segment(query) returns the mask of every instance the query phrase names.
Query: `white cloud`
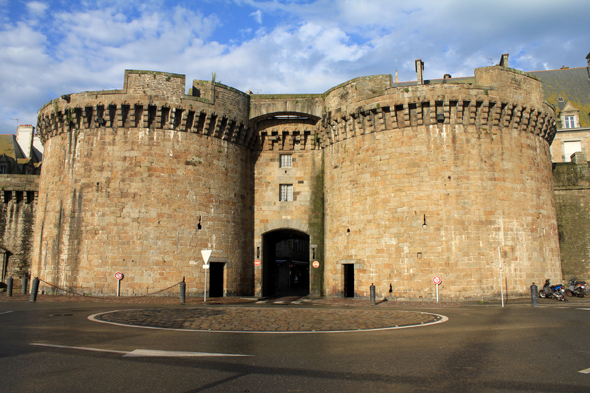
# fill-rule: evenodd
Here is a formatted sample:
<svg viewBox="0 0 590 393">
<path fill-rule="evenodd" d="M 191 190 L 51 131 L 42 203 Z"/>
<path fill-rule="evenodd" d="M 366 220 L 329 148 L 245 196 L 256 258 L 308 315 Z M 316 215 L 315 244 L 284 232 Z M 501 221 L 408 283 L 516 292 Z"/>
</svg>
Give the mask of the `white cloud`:
<svg viewBox="0 0 590 393">
<path fill-rule="evenodd" d="M 26 7 L 29 13 L 34 17 L 40 17 L 44 15 L 46 10 L 48 9 L 48 5 L 44 3 L 36 1 L 33 1 L 26 4 Z"/>
<path fill-rule="evenodd" d="M 253 12 L 250 14 L 258 24 L 262 24 L 262 13 L 260 9 L 256 10 L 258 11 Z"/>
<path fill-rule="evenodd" d="M 586 66 L 585 57 L 590 48 L 590 28 L 584 17 L 590 13 L 590 2 L 574 0 L 562 3 L 526 0 L 514 3 L 507 0 L 468 2 L 453 0 L 433 0 L 408 3 L 385 0 L 318 0 L 313 2 L 237 0 L 213 4 L 198 2 L 170 8 L 160 1 L 110 0 L 68 3 L 66 8 L 56 8 L 60 2 L 29 1 L 21 14 L 7 14 L 6 0 L 0 0 L 0 92 L 0 133 L 13 133 L 15 117 L 26 123 L 34 123 L 37 109 L 51 99 L 63 94 L 88 90 L 122 88 L 124 69 L 147 69 L 187 74 L 187 85 L 191 79 L 209 79 L 213 71 L 223 83 L 242 90 L 256 89 L 266 93 L 319 93 L 356 76 L 394 72 L 397 64 L 401 80 L 415 80 L 414 60 L 420 58 L 425 61 L 425 78 L 441 78 L 444 73 L 460 76 L 473 75 L 473 68 L 488 65 L 490 56 L 497 62 L 502 53 L 510 53 L 510 65 L 523 70 Z M 222 43 L 211 40 L 221 30 L 229 37 Z M 257 30 L 251 30 L 248 15 L 261 25 Z"/>
</svg>

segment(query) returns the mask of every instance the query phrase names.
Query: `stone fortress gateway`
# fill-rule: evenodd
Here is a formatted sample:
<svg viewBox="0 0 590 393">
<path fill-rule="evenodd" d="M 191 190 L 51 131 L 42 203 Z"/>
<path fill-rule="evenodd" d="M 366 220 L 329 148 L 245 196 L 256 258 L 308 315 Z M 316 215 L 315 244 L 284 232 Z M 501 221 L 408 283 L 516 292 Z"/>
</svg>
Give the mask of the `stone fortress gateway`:
<svg viewBox="0 0 590 393">
<path fill-rule="evenodd" d="M 40 181 L 31 275 L 81 293 L 113 295 L 116 290 L 115 271 L 125 273 L 121 294 L 145 294 L 171 286 L 186 277 L 188 293 L 203 293 L 205 276 L 199 251 L 213 249 L 208 285 L 212 296 L 308 293 L 314 296 L 368 296 L 370 284 L 375 283 L 377 296 L 413 300 L 434 298 L 433 275 L 442 276 L 441 295 L 446 300 L 488 299 L 500 296 L 500 263 L 505 293 L 526 296 L 532 283 L 551 276 L 556 283 L 562 279 L 549 147 L 556 131 L 553 108 L 545 103 L 540 80 L 508 67 L 504 56 L 500 65 L 475 69 L 475 83 L 461 83 L 448 79 L 425 84 L 422 77 L 423 61 L 416 61 L 417 83 L 394 83 L 390 74 L 356 78 L 317 95 L 251 95 L 212 81 L 195 81 L 186 95 L 184 75 L 159 72 L 126 70 L 123 89 L 69 94 L 48 103 L 39 112 L 37 129 L 46 147 Z"/>
</svg>

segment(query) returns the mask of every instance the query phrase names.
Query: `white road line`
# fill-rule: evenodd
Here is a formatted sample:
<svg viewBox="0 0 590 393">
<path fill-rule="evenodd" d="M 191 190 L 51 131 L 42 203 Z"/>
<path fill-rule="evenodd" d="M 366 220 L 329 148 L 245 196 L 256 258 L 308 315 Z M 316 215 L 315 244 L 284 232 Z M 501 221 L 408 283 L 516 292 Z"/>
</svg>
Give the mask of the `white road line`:
<svg viewBox="0 0 590 393">
<path fill-rule="evenodd" d="M 11 313 L 14 311 L 8 311 L 4 312 L 1 312 L 0 315 L 5 314 Z"/>
<path fill-rule="evenodd" d="M 590 374 L 590 368 L 587 369 L 579 371 L 579 373 L 588 374 Z"/>
<path fill-rule="evenodd" d="M 126 351 L 110 350 L 97 348 L 81 347 L 69 346 L 54 344 L 35 343 L 31 343 L 30 345 L 56 348 L 69 349 L 73 349 L 89 351 L 100 352 L 116 353 L 121 354 L 127 354 L 130 352 Z"/>
<path fill-rule="evenodd" d="M 251 356 L 253 355 L 233 354 L 212 353 L 196 352 L 172 351 L 155 350 L 141 349 L 137 349 L 133 351 L 128 353 L 123 357 L 220 357 L 227 356 L 234 357 Z"/>
<path fill-rule="evenodd" d="M 576 308 L 579 310 L 586 310 L 590 311 L 590 308 Z"/>
<path fill-rule="evenodd" d="M 105 349 L 84 347 L 68 346 L 55 344 L 31 343 L 30 345 L 56 348 L 80 350 L 98 352 L 105 352 L 110 353 L 123 354 L 123 357 L 219 357 L 223 356 L 228 357 L 234 357 L 251 356 L 253 355 L 233 354 L 214 353 L 196 352 L 172 351 L 141 349 L 136 349 L 130 352 L 128 351 L 111 350 Z"/>
</svg>

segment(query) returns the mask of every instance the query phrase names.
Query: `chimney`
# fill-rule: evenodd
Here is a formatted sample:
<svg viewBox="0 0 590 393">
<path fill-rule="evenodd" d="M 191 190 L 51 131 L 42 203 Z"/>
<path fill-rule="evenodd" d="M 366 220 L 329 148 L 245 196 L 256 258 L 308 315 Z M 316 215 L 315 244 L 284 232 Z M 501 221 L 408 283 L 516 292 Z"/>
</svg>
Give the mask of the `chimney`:
<svg viewBox="0 0 590 393">
<path fill-rule="evenodd" d="M 21 125 L 17 127 L 17 133 L 16 138 L 17 142 L 24 154 L 27 158 L 31 157 L 32 153 L 33 146 L 34 132 L 34 127 L 31 125 Z"/>
<path fill-rule="evenodd" d="M 417 81 L 419 85 L 425 84 L 424 83 L 423 71 L 424 69 L 424 63 L 420 60 L 422 59 L 417 59 L 415 62 L 415 67 L 417 74 Z"/>
<path fill-rule="evenodd" d="M 503 54 L 502 53 L 501 59 L 499 65 L 499 66 L 507 68 L 509 68 L 509 62 L 508 60 L 509 54 L 507 53 Z"/>
</svg>

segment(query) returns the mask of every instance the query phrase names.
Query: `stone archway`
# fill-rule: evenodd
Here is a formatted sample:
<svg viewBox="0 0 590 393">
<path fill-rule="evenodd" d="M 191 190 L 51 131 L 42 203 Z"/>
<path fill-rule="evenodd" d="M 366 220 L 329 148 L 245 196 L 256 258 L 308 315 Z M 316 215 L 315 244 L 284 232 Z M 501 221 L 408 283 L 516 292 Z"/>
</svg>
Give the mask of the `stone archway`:
<svg viewBox="0 0 590 393">
<path fill-rule="evenodd" d="M 279 229 L 263 234 L 262 239 L 263 248 L 262 269 L 262 292 L 263 296 L 304 296 L 308 294 L 310 290 L 309 235 L 303 232 L 291 229 Z"/>
</svg>

